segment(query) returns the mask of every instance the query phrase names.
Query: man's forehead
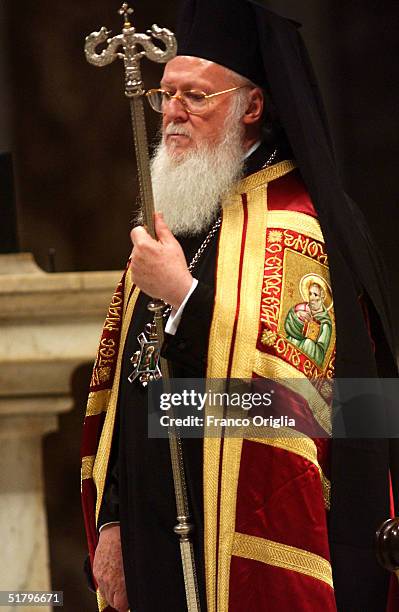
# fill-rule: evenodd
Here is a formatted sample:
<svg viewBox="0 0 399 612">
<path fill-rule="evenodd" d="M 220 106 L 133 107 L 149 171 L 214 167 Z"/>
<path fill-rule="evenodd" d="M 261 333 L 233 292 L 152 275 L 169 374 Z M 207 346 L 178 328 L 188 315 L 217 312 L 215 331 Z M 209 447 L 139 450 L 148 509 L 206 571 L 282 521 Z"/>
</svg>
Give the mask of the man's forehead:
<svg viewBox="0 0 399 612">
<path fill-rule="evenodd" d="M 172 84 L 176 81 L 183 82 L 189 84 L 198 81 L 213 83 L 215 80 L 219 81 L 228 80 L 231 73 L 228 69 L 216 63 L 206 59 L 194 56 L 177 56 L 166 64 L 161 82 L 167 84 Z"/>
</svg>

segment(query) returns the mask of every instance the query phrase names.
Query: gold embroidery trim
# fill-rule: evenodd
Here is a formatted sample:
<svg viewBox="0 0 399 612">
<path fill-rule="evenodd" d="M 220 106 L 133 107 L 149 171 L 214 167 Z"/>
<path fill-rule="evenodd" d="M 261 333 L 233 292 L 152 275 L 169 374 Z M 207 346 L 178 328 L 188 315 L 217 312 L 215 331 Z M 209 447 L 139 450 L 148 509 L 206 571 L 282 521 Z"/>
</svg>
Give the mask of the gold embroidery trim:
<svg viewBox="0 0 399 612">
<path fill-rule="evenodd" d="M 233 355 L 231 377 L 251 378 L 253 369 L 253 357 L 257 341 L 260 304 L 263 279 L 267 220 L 267 187 L 263 180 L 262 184 L 247 193 L 247 223 L 240 289 L 240 306 L 238 317 L 236 338 Z M 242 438 L 224 438 L 221 479 L 219 540 L 216 544 L 219 548 L 217 575 L 217 612 L 228 612 L 231 556 L 232 552 L 235 524 L 237 493 L 242 445 Z M 234 225 L 237 229 L 229 228 L 229 238 L 233 234 L 242 235 L 242 222 L 238 223 L 236 217 Z M 230 310 L 231 324 L 234 324 L 235 302 Z M 222 281 L 231 286 L 231 273 Z M 259 296 L 259 300 L 248 300 L 248 295 Z M 228 354 L 224 365 L 228 365 Z"/>
<path fill-rule="evenodd" d="M 220 458 L 221 437 L 216 438 L 204 438 L 204 466 L 203 470 L 204 478 L 204 533 L 205 531 L 204 545 L 206 585 L 207 606 L 208 612 L 216 612 L 216 561 L 217 539 L 217 508 Z"/>
<path fill-rule="evenodd" d="M 254 373 L 260 376 L 267 378 L 275 379 L 292 391 L 304 396 L 303 390 L 305 385 L 309 406 L 316 420 L 326 432 L 327 434 L 331 435 L 332 428 L 331 423 L 331 409 L 309 380 L 293 366 L 285 362 L 281 358 L 257 350 L 254 367 Z M 299 382 L 298 387 L 295 383 L 296 379 Z"/>
<path fill-rule="evenodd" d="M 322 487 L 324 503 L 327 510 L 330 510 L 331 504 L 331 484 L 330 480 L 325 476 L 320 467 L 321 472 L 320 474 Z"/>
<path fill-rule="evenodd" d="M 276 437 L 276 430 L 272 428 L 264 428 L 263 430 L 265 437 L 260 438 L 256 437 L 246 438 L 251 442 L 268 445 L 277 448 L 291 452 L 300 456 L 312 463 L 318 470 L 322 487 L 324 503 L 326 508 L 330 509 L 330 492 L 331 486 L 330 482 L 324 473 L 318 461 L 317 454 L 317 449 L 316 445 L 312 439 L 303 435 L 296 431 L 289 428 L 282 427 L 278 430 L 282 437 Z"/>
<path fill-rule="evenodd" d="M 102 390 L 89 393 L 86 411 L 86 416 L 93 416 L 101 413 L 107 410 L 107 405 L 111 390 L 109 389 L 105 390 Z"/>
<path fill-rule="evenodd" d="M 103 495 L 108 464 L 112 441 L 116 413 L 117 401 L 119 389 L 119 382 L 121 370 L 123 350 L 129 328 L 130 322 L 139 292 L 138 288 L 135 288 L 131 299 L 128 305 L 122 327 L 119 351 L 118 356 L 113 384 L 111 392 L 107 411 L 100 439 L 93 470 L 93 477 L 97 490 L 96 513 L 96 522 L 97 522 Z"/>
<path fill-rule="evenodd" d="M 92 478 L 93 468 L 95 459 L 95 455 L 89 455 L 91 456 L 86 456 L 82 458 L 81 471 L 81 478 L 82 480 Z"/>
<path fill-rule="evenodd" d="M 232 364 L 231 377 L 248 379 L 252 377 L 254 356 L 259 328 L 259 317 L 262 292 L 264 269 L 267 222 L 267 185 L 262 186 L 247 193 L 247 208 L 248 212 L 247 229 L 241 281 L 240 306 L 238 317 L 237 332 Z"/>
<path fill-rule="evenodd" d="M 99 590 L 96 591 L 98 610 L 99 608 L 99 612 L 101 612 L 109 605 L 108 603 Z"/>
<path fill-rule="evenodd" d="M 319 223 L 317 219 L 307 214 L 298 212 L 281 210 L 275 210 L 269 212 L 269 221 L 268 226 L 271 228 L 277 228 L 285 230 L 292 230 L 306 235 L 324 244 L 324 238 Z"/>
<path fill-rule="evenodd" d="M 130 270 L 130 265 L 126 272 L 125 279 L 124 295 L 124 299 L 123 312 L 125 313 L 131 296 L 130 296 L 133 286 L 132 276 Z"/>
<path fill-rule="evenodd" d="M 239 271 L 240 254 L 243 237 L 243 231 L 244 215 L 241 197 L 235 196 L 231 200 L 223 202 L 223 215 L 219 243 L 219 253 L 217 263 L 217 270 L 214 313 L 211 326 L 208 353 L 208 365 L 207 378 L 225 378 L 227 374 L 238 293 Z"/>
<path fill-rule="evenodd" d="M 215 298 L 215 304 L 209 339 L 207 378 L 226 378 L 229 359 L 238 293 L 238 279 L 244 217 L 241 196 L 233 196 L 223 202 L 223 218 L 220 235 Z M 204 523 L 206 536 L 204 540 L 207 605 L 209 612 L 216 612 L 216 572 L 217 530 L 217 509 L 221 437 L 215 437 L 210 438 L 204 437 Z"/>
<path fill-rule="evenodd" d="M 332 571 L 330 563 L 322 557 L 308 551 L 269 540 L 236 532 L 234 537 L 233 554 L 238 557 L 254 560 L 270 565 L 310 576 L 327 584 L 333 589 Z"/>
<path fill-rule="evenodd" d="M 282 177 L 292 171 L 296 166 L 295 162 L 288 160 L 286 160 L 263 169 L 241 180 L 234 189 L 234 192 L 238 194 L 244 193 L 262 186 L 272 181 Z"/>
<path fill-rule="evenodd" d="M 242 449 L 243 439 L 227 437 L 224 441 L 222 471 L 221 501 L 220 516 L 219 541 L 218 593 L 218 601 L 217 612 L 228 612 L 229 606 L 229 591 L 231 559 L 234 543 L 234 534 L 236 518 L 237 493 Z"/>
</svg>

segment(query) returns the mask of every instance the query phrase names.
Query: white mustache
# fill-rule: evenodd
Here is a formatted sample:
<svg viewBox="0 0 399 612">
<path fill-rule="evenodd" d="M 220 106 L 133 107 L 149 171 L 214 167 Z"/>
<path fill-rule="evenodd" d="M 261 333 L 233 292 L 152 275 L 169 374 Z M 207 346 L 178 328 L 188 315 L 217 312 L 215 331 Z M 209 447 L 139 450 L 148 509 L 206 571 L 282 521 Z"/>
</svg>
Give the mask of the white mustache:
<svg viewBox="0 0 399 612">
<path fill-rule="evenodd" d="M 186 136 L 190 138 L 191 138 L 191 135 L 189 131 L 181 125 L 173 123 L 169 123 L 165 130 L 164 134 L 166 135 L 175 134 Z"/>
</svg>

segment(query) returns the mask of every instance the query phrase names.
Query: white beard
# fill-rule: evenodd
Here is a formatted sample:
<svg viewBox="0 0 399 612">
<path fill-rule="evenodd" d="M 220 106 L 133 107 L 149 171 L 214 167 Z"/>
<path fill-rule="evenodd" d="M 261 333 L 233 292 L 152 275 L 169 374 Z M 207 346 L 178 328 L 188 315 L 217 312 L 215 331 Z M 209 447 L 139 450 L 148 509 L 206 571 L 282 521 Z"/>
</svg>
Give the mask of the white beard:
<svg viewBox="0 0 399 612">
<path fill-rule="evenodd" d="M 235 116 L 229 116 L 225 122 L 226 135 L 223 141 L 211 147 L 205 145 L 177 156 L 168 152 L 163 138 L 157 148 L 151 163 L 152 180 L 155 204 L 155 210 L 163 212 L 165 221 L 175 235 L 195 235 L 205 231 L 216 218 L 220 210 L 221 199 L 229 192 L 234 184 L 243 176 L 244 162 L 244 151 L 242 143 L 243 129 Z M 167 130 L 174 133 L 187 133 L 185 128 L 179 124 L 169 124 Z"/>
</svg>

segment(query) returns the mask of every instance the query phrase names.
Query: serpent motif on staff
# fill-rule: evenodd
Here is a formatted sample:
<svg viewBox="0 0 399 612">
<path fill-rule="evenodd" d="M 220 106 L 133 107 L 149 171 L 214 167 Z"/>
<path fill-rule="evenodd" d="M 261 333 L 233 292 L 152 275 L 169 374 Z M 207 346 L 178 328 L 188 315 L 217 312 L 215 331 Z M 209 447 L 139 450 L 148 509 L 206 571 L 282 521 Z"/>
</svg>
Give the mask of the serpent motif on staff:
<svg viewBox="0 0 399 612">
<path fill-rule="evenodd" d="M 85 54 L 88 62 L 100 68 L 111 63 L 117 58 L 124 59 L 126 76 L 125 83 L 125 93 L 129 97 L 143 94 L 140 66 L 140 59 L 145 56 L 150 60 L 159 63 L 165 63 L 175 56 L 177 49 L 177 44 L 173 33 L 168 28 L 160 28 L 154 24 L 146 34 L 137 33 L 134 27 L 125 27 L 122 34 L 109 38 L 111 32 L 104 27 L 97 32 L 92 33 L 86 37 L 85 48 Z M 96 50 L 98 46 L 107 41 L 108 46 L 98 54 Z M 154 43 L 154 39 L 163 43 L 164 49 Z M 121 47 L 123 48 L 123 52 L 117 50 Z M 137 50 L 139 45 L 143 50 Z"/>
</svg>

